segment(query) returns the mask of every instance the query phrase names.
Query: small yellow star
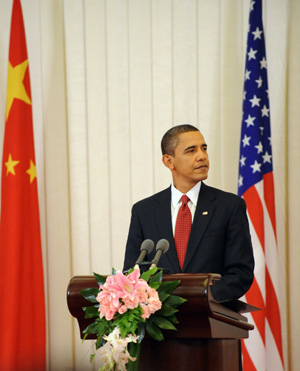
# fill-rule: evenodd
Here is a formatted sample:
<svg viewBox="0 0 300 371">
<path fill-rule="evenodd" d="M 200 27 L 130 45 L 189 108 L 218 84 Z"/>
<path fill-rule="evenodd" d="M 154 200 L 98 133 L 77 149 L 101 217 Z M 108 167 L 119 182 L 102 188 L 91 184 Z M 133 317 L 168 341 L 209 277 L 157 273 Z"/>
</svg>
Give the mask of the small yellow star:
<svg viewBox="0 0 300 371">
<path fill-rule="evenodd" d="M 9 115 L 11 107 L 15 98 L 22 100 L 27 104 L 31 104 L 31 101 L 25 89 L 23 82 L 24 78 L 28 65 L 28 59 L 14 67 L 13 68 L 9 61 L 8 70 L 7 93 L 6 116 L 6 121 Z"/>
<path fill-rule="evenodd" d="M 32 160 L 30 160 L 30 168 L 25 172 L 28 173 L 30 176 L 30 183 L 32 183 L 34 179 L 35 179 L 37 175 L 36 171 L 36 167 L 34 163 L 33 164 Z"/>
<path fill-rule="evenodd" d="M 6 175 L 8 175 L 10 173 L 14 175 L 15 175 L 15 171 L 14 167 L 20 162 L 18 161 L 13 161 L 11 155 L 12 154 L 9 154 L 8 159 L 7 163 L 6 161 L 5 164 L 7 168 L 7 172 Z"/>
</svg>

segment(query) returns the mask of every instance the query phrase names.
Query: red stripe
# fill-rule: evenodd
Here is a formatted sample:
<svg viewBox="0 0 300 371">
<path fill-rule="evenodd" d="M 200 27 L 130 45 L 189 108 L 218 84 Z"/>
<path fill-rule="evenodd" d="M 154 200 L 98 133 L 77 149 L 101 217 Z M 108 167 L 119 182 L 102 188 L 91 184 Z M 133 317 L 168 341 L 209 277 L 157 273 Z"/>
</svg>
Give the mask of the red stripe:
<svg viewBox="0 0 300 371">
<path fill-rule="evenodd" d="M 242 338 L 242 351 L 243 361 L 242 359 L 243 367 L 243 371 L 257 371 L 255 366 L 254 365 L 250 356 L 245 345 L 245 342 Z"/>
<path fill-rule="evenodd" d="M 255 187 L 256 186 L 252 186 L 243 194 L 243 198 L 245 199 L 249 216 L 259 240 L 263 250 L 265 253 L 264 236 L 264 229 L 263 206 L 259 195 Z"/>
<path fill-rule="evenodd" d="M 264 192 L 264 197 L 266 205 L 266 207 L 268 211 L 276 240 L 277 240 L 276 227 L 276 217 L 275 206 L 274 187 L 274 183 L 273 172 L 269 172 L 271 173 L 268 173 L 263 176 Z"/>
<path fill-rule="evenodd" d="M 283 365 L 284 365 L 282 345 L 281 325 L 280 312 L 277 298 L 271 278 L 269 274 L 268 269 L 266 269 L 266 307 L 267 311 L 266 315 L 277 347 Z"/>
<path fill-rule="evenodd" d="M 246 295 L 247 302 L 252 303 L 262 309 L 261 311 L 252 313 L 252 316 L 258 331 L 266 347 L 265 330 L 265 319 L 267 319 L 283 365 L 284 365 L 282 345 L 281 324 L 279 306 L 275 290 L 267 267 L 265 273 L 266 305 L 264 302 L 262 294 L 257 282 L 255 278 L 253 285 Z M 250 219 L 264 252 L 265 252 L 264 211 L 262 203 L 257 190 L 254 186 L 247 190 L 243 196 L 246 202 L 249 216 Z M 264 176 L 264 197 L 266 208 L 270 218 L 275 238 L 276 240 L 276 221 L 274 195 L 274 183 L 273 174 L 271 173 Z M 247 367 L 243 370 L 250 370 L 253 365 L 250 359 L 250 368 L 248 368 L 249 360 L 246 358 L 250 355 L 247 353 L 245 360 Z M 276 249 L 269 255 L 277 254 Z"/>
<path fill-rule="evenodd" d="M 250 289 L 245 295 L 247 302 L 252 304 L 256 306 L 261 309 L 260 311 L 252 312 L 251 314 L 262 339 L 262 340 L 265 345 L 265 319 L 266 313 L 264 300 L 260 289 L 257 283 L 256 278 L 254 278 L 254 280 Z"/>
</svg>

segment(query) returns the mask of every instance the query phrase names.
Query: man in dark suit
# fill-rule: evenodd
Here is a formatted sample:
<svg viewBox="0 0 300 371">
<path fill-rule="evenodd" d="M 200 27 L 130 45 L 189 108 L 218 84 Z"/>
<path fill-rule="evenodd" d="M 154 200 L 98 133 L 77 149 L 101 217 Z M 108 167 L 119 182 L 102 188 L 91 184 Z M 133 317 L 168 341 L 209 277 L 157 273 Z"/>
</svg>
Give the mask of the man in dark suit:
<svg viewBox="0 0 300 371">
<path fill-rule="evenodd" d="M 133 206 L 130 226 L 125 255 L 124 271 L 133 267 L 140 253 L 141 243 L 146 239 L 151 239 L 156 243 L 161 239 L 168 239 L 171 248 L 160 258 L 159 265 L 170 273 L 218 273 L 222 275 L 221 280 L 216 282 L 211 288 L 212 296 L 218 301 L 237 299 L 247 292 L 253 280 L 254 260 L 245 203 L 243 199 L 235 195 L 208 186 L 202 182 L 207 178 L 209 167 L 209 161 L 207 151 L 207 146 L 202 135 L 198 129 L 190 125 L 182 125 L 171 128 L 162 138 L 162 160 L 165 166 L 169 168 L 172 174 L 172 185 L 167 189 L 137 203 Z M 181 195 L 188 195 L 188 204 L 192 218 L 192 224 L 184 260 L 180 268 L 174 237 L 176 221 L 181 205 Z M 155 251 L 146 257 L 150 261 L 154 258 Z"/>
</svg>

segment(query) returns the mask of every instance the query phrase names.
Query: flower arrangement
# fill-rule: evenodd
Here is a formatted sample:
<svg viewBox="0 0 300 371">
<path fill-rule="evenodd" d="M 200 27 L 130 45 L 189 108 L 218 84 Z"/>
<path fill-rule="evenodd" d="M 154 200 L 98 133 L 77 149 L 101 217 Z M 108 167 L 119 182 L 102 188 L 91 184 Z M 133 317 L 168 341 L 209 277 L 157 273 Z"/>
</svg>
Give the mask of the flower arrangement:
<svg viewBox="0 0 300 371">
<path fill-rule="evenodd" d="M 176 330 L 175 326 L 178 322 L 175 315 L 180 305 L 187 300 L 172 294 L 181 281 L 172 281 L 162 282 L 162 271 L 155 267 L 144 272 L 141 276 L 139 266 L 130 270 L 127 275 L 113 270 L 112 275 L 106 278 L 98 274 L 93 273 L 100 289 L 91 288 L 82 290 L 80 294 L 94 305 L 83 308 L 86 318 L 97 318 L 84 331 L 84 339 L 90 334 L 96 334 L 97 338 L 96 344 L 100 357 L 104 363 L 98 371 L 118 370 L 123 371 L 138 370 L 138 361 L 141 344 L 146 332 L 154 339 L 160 341 L 164 339 L 162 330 Z M 96 355 L 92 354 L 91 362 Z"/>
</svg>

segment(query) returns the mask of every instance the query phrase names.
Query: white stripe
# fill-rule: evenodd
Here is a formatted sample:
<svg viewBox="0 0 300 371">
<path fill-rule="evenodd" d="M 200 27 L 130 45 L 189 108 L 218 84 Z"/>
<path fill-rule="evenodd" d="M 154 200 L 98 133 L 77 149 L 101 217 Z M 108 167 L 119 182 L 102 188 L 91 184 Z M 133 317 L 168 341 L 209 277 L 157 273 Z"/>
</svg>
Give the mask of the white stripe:
<svg viewBox="0 0 300 371">
<path fill-rule="evenodd" d="M 278 371 L 284 371 L 284 370 L 280 356 L 273 336 L 271 330 L 267 321 L 266 322 L 266 358 L 267 370 Z"/>
<path fill-rule="evenodd" d="M 266 264 L 277 296 L 278 298 L 278 268 L 277 249 L 277 245 L 272 225 L 271 221 L 264 199 L 261 184 L 258 185 L 260 186 L 256 188 L 259 193 L 263 207 L 264 217 L 265 242 L 265 258 Z"/>
<path fill-rule="evenodd" d="M 254 330 L 250 331 L 249 332 L 249 338 L 245 340 L 245 345 L 252 361 L 258 371 L 266 370 L 265 357 L 265 349 L 264 344 L 259 332 L 255 326 Z M 254 321 L 251 314 L 247 314 L 248 319 L 250 323 L 254 323 Z"/>
</svg>

